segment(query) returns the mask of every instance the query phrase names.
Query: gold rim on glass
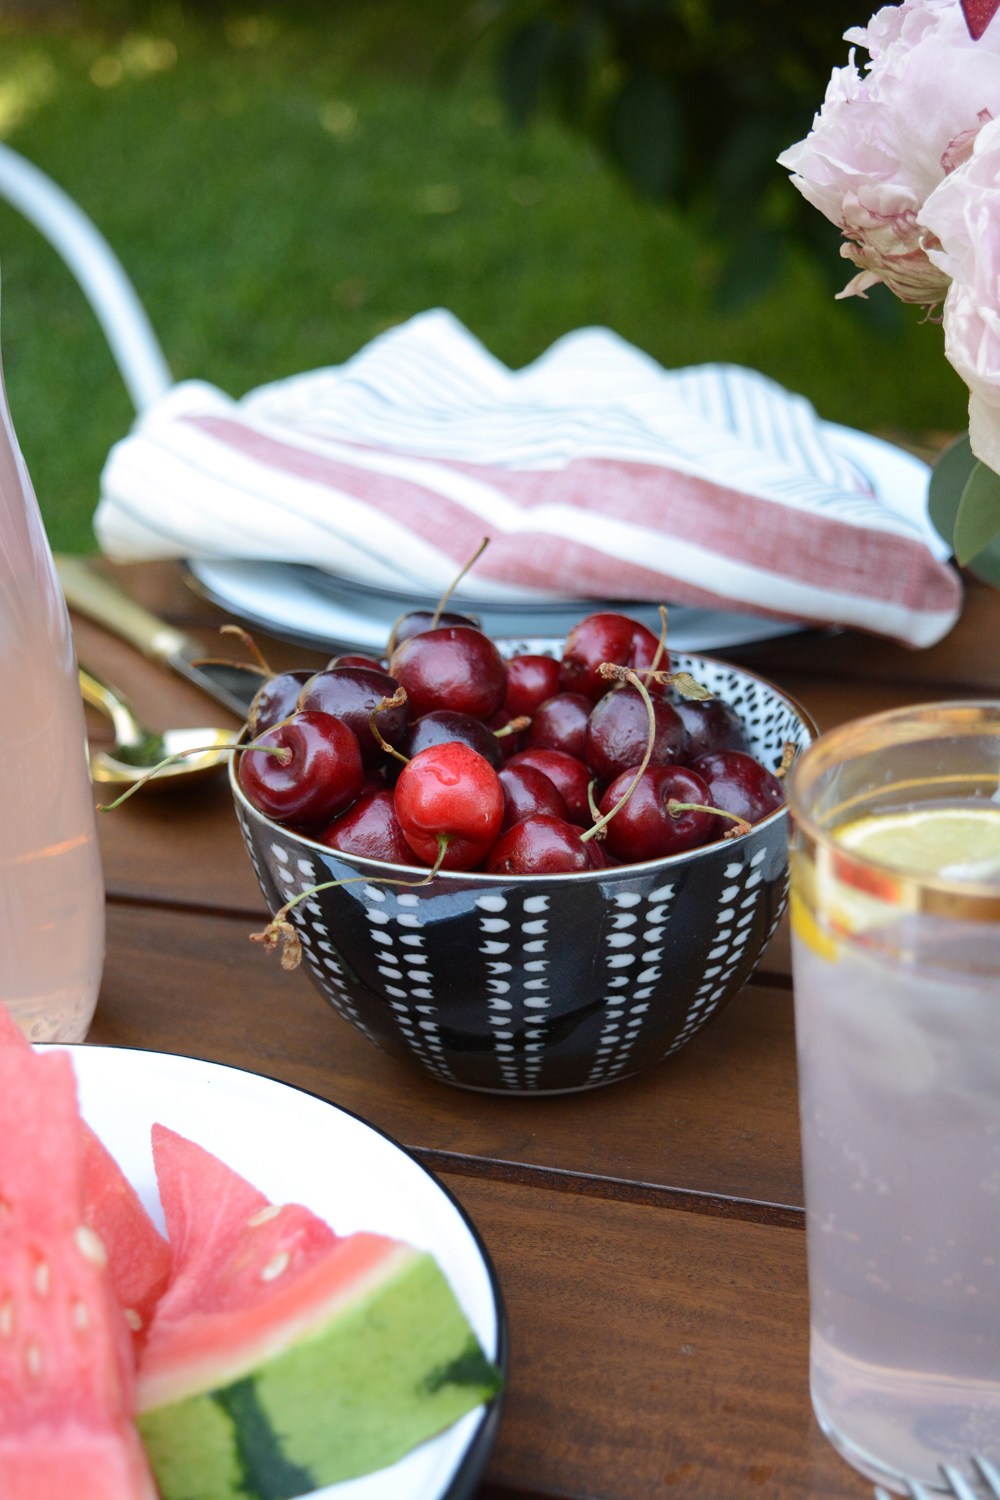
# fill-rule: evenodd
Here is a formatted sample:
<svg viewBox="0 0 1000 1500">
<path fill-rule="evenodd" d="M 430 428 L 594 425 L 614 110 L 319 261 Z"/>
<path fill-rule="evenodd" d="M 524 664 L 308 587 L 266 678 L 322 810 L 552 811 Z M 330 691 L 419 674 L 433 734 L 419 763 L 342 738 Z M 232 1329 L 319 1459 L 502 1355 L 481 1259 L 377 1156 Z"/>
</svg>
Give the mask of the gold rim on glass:
<svg viewBox="0 0 1000 1500">
<path fill-rule="evenodd" d="M 958 920 L 1000 923 L 1000 889 L 996 885 L 908 873 L 843 847 L 833 832 L 873 800 L 872 788 L 840 799 L 815 812 L 824 781 L 849 762 L 896 747 L 975 737 L 996 740 L 996 771 L 941 770 L 937 774 L 894 780 L 880 788 L 880 795 L 898 793 L 904 802 L 918 790 L 936 792 L 940 797 L 955 796 L 990 785 L 1000 793 L 1000 700 L 915 705 L 858 719 L 822 735 L 798 757 L 788 783 L 788 802 L 793 822 L 792 843 L 794 872 L 810 905 L 817 890 L 837 885 L 849 887 L 874 904 L 900 912 L 927 913 Z"/>
</svg>

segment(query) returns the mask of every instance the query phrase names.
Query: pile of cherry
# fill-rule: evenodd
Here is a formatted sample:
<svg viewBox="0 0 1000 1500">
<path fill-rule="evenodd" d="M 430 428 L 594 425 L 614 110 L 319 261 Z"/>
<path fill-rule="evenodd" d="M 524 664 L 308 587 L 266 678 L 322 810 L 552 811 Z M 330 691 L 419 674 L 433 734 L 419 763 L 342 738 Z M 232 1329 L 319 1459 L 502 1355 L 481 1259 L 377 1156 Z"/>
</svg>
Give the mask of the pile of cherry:
<svg viewBox="0 0 1000 1500">
<path fill-rule="evenodd" d="M 662 645 L 646 627 L 618 613 L 591 614 L 570 631 L 561 661 L 527 654 L 504 661 L 493 642 L 463 615 L 405 615 L 394 631 L 387 668 L 370 657 L 336 657 L 326 670 L 284 672 L 265 681 L 251 705 L 249 724 L 254 744 L 239 756 L 239 781 L 248 800 L 268 817 L 338 851 L 393 864 L 523 875 L 577 871 L 643 862 L 699 847 L 770 814 L 785 801 L 781 782 L 750 755 L 744 724 L 723 700 L 686 701 L 649 670 L 670 671 Z M 652 713 L 653 751 L 629 798 L 595 835 L 593 826 L 616 806 L 635 779 L 649 746 Z M 647 688 L 650 705 L 634 682 L 608 680 L 607 664 L 634 672 Z"/>
</svg>

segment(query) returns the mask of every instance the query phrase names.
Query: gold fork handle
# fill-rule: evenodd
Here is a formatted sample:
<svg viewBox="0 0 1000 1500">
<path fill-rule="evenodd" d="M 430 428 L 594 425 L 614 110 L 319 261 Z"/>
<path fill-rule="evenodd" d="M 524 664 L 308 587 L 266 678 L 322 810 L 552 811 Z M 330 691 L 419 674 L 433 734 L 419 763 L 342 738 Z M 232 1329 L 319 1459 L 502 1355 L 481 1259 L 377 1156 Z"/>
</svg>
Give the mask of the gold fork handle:
<svg viewBox="0 0 1000 1500">
<path fill-rule="evenodd" d="M 56 554 L 55 563 L 66 600 L 69 605 L 136 647 L 146 656 L 158 661 L 182 655 L 192 647 L 192 642 L 178 630 L 151 614 L 116 585 L 91 569 L 84 559 Z"/>
</svg>

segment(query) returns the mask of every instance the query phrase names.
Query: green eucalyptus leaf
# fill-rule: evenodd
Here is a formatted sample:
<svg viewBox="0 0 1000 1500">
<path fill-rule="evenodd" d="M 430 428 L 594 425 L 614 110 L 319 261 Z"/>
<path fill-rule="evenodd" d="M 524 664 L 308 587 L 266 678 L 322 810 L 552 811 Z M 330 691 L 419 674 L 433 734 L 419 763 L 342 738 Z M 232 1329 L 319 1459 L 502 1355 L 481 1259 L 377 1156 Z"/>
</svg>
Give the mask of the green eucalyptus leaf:
<svg viewBox="0 0 1000 1500">
<path fill-rule="evenodd" d="M 995 542 L 971 560 L 967 567 L 972 574 L 995 587 L 1000 588 L 1000 546 Z"/>
<path fill-rule="evenodd" d="M 973 560 L 1000 535 L 1000 476 L 982 462 L 978 462 L 969 477 L 962 492 L 954 529 L 954 549 L 956 558 L 961 566 Z"/>
<path fill-rule="evenodd" d="M 928 511 L 931 522 L 944 542 L 954 549 L 955 525 L 963 492 L 977 462 L 966 432 L 950 444 L 939 456 L 932 471 L 928 494 Z"/>
</svg>

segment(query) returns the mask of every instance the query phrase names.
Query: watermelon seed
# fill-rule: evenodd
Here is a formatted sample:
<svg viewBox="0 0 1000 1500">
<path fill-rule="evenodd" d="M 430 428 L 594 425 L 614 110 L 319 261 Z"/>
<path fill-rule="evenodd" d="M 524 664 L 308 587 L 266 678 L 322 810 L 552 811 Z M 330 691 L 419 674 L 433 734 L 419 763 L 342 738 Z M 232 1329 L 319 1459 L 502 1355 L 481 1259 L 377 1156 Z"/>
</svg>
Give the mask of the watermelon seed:
<svg viewBox="0 0 1000 1500">
<path fill-rule="evenodd" d="M 25 1353 L 25 1361 L 29 1375 L 36 1377 L 40 1374 L 42 1363 L 41 1351 L 36 1343 L 32 1342 L 26 1346 Z"/>
<path fill-rule="evenodd" d="M 86 1330 L 90 1325 L 90 1318 L 88 1309 L 85 1303 L 81 1300 L 76 1300 L 73 1305 L 72 1312 L 72 1317 L 74 1325 L 77 1329 Z"/>
<path fill-rule="evenodd" d="M 124 1311 L 125 1319 L 129 1327 L 133 1332 L 137 1332 L 141 1330 L 143 1326 L 143 1320 L 136 1310 L 127 1307 Z"/>
<path fill-rule="evenodd" d="M 86 1225 L 79 1225 L 75 1231 L 76 1244 L 82 1256 L 93 1265 L 103 1268 L 107 1263 L 107 1256 L 102 1242 L 96 1232 Z"/>
<path fill-rule="evenodd" d="M 8 1338 L 12 1335 L 14 1324 L 14 1303 L 12 1298 L 8 1296 L 0 1306 L 0 1336 Z"/>
<path fill-rule="evenodd" d="M 50 1269 L 48 1263 L 44 1261 L 39 1261 L 34 1271 L 34 1283 L 37 1294 L 41 1297 L 47 1297 L 50 1289 Z"/>
<path fill-rule="evenodd" d="M 247 1221 L 247 1227 L 254 1228 L 267 1222 L 278 1215 L 281 1211 L 281 1206 L 270 1204 L 261 1209 L 252 1215 Z"/>
<path fill-rule="evenodd" d="M 280 1251 L 265 1265 L 260 1273 L 261 1280 L 266 1282 L 275 1279 L 283 1273 L 290 1261 L 290 1253 L 286 1251 Z"/>
</svg>

